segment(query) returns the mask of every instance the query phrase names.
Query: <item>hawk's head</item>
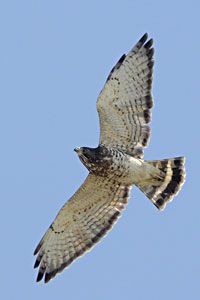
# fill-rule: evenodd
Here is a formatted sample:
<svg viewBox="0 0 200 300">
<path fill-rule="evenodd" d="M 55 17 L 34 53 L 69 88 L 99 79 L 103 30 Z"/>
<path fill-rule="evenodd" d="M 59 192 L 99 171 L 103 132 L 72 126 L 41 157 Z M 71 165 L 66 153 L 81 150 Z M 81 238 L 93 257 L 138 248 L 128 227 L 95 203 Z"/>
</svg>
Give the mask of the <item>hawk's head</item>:
<svg viewBox="0 0 200 300">
<path fill-rule="evenodd" d="M 81 161 L 87 168 L 90 172 L 98 173 L 98 175 L 102 175 L 103 176 L 108 170 L 108 169 L 112 163 L 112 156 L 107 148 L 101 145 L 96 148 L 82 147 L 78 147 L 73 150 L 78 154 L 78 155 Z"/>
</svg>

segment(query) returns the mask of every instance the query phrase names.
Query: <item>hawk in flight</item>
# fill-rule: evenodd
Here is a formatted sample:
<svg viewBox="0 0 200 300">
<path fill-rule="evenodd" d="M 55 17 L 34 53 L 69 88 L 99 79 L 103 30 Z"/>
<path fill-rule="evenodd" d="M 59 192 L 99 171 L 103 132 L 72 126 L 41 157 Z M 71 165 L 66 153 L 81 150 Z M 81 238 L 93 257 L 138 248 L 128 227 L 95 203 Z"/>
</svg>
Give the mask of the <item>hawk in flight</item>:
<svg viewBox="0 0 200 300">
<path fill-rule="evenodd" d="M 62 208 L 34 251 L 37 256 L 34 268 L 39 267 L 37 282 L 43 279 L 46 283 L 80 256 L 91 249 L 112 227 L 127 204 L 132 185 L 136 185 L 150 200 L 159 210 L 163 210 L 168 202 L 178 193 L 185 179 L 184 157 L 179 157 L 160 160 L 143 160 L 143 148 L 147 146 L 150 134 L 149 124 L 151 117 L 151 109 L 153 105 L 152 90 L 153 55 L 155 51 L 152 47 L 153 41 L 146 33 L 128 53 L 122 56 L 111 71 L 103 88 L 98 97 L 97 106 L 100 122 L 100 138 L 98 148 L 83 147 L 75 149 L 81 161 L 89 171 L 87 178 L 78 190 Z"/>
</svg>

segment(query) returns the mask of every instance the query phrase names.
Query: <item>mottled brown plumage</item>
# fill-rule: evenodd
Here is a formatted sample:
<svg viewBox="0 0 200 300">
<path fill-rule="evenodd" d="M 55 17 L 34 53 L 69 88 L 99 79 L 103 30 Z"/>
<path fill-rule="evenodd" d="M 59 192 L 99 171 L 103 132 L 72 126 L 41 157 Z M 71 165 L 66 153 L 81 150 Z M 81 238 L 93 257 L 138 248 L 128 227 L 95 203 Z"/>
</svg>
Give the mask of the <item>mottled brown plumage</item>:
<svg viewBox="0 0 200 300">
<path fill-rule="evenodd" d="M 153 57 L 154 49 L 152 48 L 153 40 L 147 41 L 147 34 L 145 34 L 127 55 L 123 55 L 110 73 L 97 101 L 97 106 L 100 122 L 100 142 L 97 148 L 80 147 L 75 149 L 81 161 L 89 171 L 89 175 L 79 189 L 63 207 L 39 243 L 34 253 L 38 255 L 34 266 L 39 268 L 37 281 L 43 280 L 47 282 L 60 272 L 77 258 L 92 248 L 112 227 L 127 203 L 132 184 L 140 188 L 158 209 L 164 209 L 166 205 L 180 189 L 185 179 L 184 158 L 180 157 L 170 159 L 150 161 L 143 160 L 143 148 L 147 146 L 150 134 L 150 128 L 148 124 L 151 119 L 150 109 L 153 105 L 151 90 L 153 66 Z"/>
</svg>

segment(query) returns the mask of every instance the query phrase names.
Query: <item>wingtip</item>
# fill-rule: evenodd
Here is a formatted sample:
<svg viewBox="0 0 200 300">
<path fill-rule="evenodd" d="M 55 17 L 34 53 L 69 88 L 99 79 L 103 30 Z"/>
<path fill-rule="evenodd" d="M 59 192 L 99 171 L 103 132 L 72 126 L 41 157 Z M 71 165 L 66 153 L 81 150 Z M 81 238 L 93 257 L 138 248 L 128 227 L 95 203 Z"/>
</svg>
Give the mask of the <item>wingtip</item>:
<svg viewBox="0 0 200 300">
<path fill-rule="evenodd" d="M 145 33 L 140 39 L 137 43 L 135 47 L 134 48 L 140 49 L 142 47 L 146 48 L 147 50 L 151 50 L 150 49 L 153 44 L 153 40 L 151 37 L 148 41 L 148 33 Z"/>
<path fill-rule="evenodd" d="M 144 46 L 146 49 L 150 49 L 152 47 L 153 43 L 153 38 L 151 38 L 151 40 L 150 38 Z"/>
<path fill-rule="evenodd" d="M 36 277 L 36 282 L 37 282 L 41 281 L 44 275 L 44 273 L 43 272 L 39 272 L 37 278 Z"/>
<path fill-rule="evenodd" d="M 40 260 L 37 259 L 35 262 L 34 267 L 34 269 L 38 267 L 40 263 Z"/>
<path fill-rule="evenodd" d="M 51 279 L 51 274 L 47 273 L 45 274 L 44 283 L 48 283 Z"/>
<path fill-rule="evenodd" d="M 41 242 L 40 242 L 35 249 L 33 253 L 34 256 L 38 253 L 41 247 Z"/>
<path fill-rule="evenodd" d="M 148 37 L 148 33 L 146 33 L 140 38 L 139 43 L 145 44 L 144 43 L 147 41 Z"/>
<path fill-rule="evenodd" d="M 33 253 L 33 257 L 34 256 L 38 253 L 38 249 L 36 248 Z"/>
<path fill-rule="evenodd" d="M 45 273 L 44 283 L 46 284 L 47 283 L 53 278 L 54 278 L 57 273 L 57 269 L 49 273 Z"/>
</svg>

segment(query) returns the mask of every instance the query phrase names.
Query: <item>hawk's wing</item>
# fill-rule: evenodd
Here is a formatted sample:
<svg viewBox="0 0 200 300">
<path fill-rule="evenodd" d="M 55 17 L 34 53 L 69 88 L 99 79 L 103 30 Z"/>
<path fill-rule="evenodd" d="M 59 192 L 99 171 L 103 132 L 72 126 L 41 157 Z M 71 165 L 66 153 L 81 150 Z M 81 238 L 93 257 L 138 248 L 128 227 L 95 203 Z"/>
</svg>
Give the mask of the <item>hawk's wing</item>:
<svg viewBox="0 0 200 300">
<path fill-rule="evenodd" d="M 100 144 L 107 146 L 116 147 L 125 151 L 137 157 L 141 158 L 143 155 L 143 147 L 147 146 L 148 138 L 149 140 L 150 130 L 148 124 L 150 120 L 150 109 L 153 104 L 151 92 L 153 64 L 153 57 L 154 49 L 152 48 L 153 40 L 151 39 L 147 42 L 148 35 L 146 33 L 128 54 L 122 56 L 109 75 L 104 87 L 98 98 L 97 105 L 100 121 Z"/>
<path fill-rule="evenodd" d="M 47 282 L 59 272 L 60 272 L 82 254 L 87 251 L 97 243 L 101 237 L 105 235 L 108 230 L 110 230 L 113 224 L 119 216 L 121 211 L 125 206 L 128 200 L 130 188 L 119 183 L 115 180 L 108 178 L 104 178 L 89 174 L 86 180 L 74 195 L 62 208 L 35 250 L 34 254 L 38 254 L 35 264 L 35 268 L 40 265 L 37 281 L 40 281 L 45 274 L 45 282 Z"/>
</svg>

